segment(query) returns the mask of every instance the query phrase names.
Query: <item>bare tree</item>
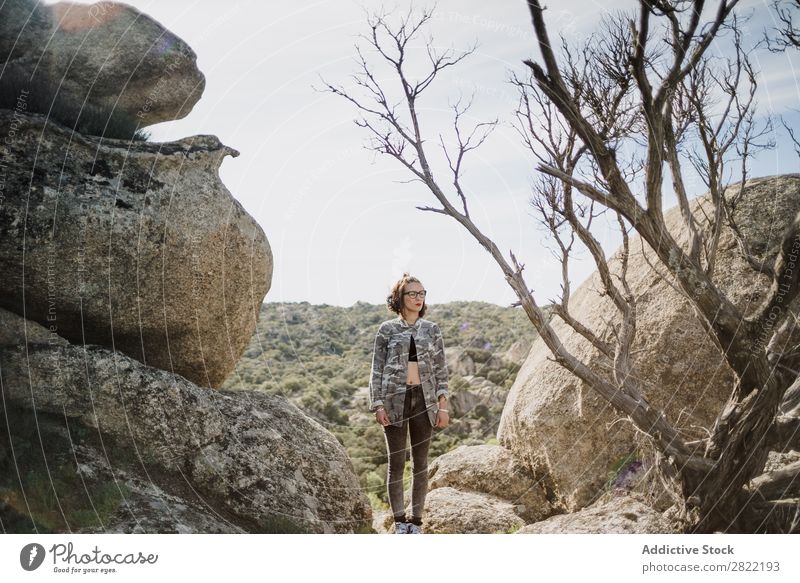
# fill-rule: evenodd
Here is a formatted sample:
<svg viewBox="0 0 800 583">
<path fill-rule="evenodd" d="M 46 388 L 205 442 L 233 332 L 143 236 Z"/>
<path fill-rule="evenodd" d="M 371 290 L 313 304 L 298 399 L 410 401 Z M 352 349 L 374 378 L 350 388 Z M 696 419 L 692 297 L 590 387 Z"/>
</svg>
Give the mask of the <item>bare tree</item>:
<svg viewBox="0 0 800 583">
<path fill-rule="evenodd" d="M 462 180 L 465 156 L 483 143 L 498 121 L 465 125 L 468 101 L 453 104 L 453 141 L 438 140 L 449 170 L 448 185 L 433 173 L 431 143 L 424 134 L 418 107 L 420 96 L 444 69 L 458 64 L 473 51 L 437 51 L 429 37 L 424 44 L 429 68 L 419 76 L 409 75 L 409 53 L 432 16 L 430 10 L 402 15 L 395 26 L 385 12 L 368 17 L 369 31 L 357 51 L 359 70 L 350 89 L 326 82 L 326 89 L 352 102 L 362 116 L 355 122 L 370 134 L 370 147 L 397 160 L 434 195 L 440 206 L 416 207 L 455 218 L 492 255 L 554 360 L 588 385 L 650 437 L 660 454 L 659 467 L 674 483 L 692 530 L 735 529 L 750 513 L 769 513 L 776 488 L 786 497 L 800 496 L 799 463 L 779 477 L 760 476 L 755 498 L 748 482 L 762 473 L 770 448 L 798 447 L 798 418 L 778 408 L 800 372 L 800 353 L 788 347 L 800 345 L 791 306 L 800 288 L 795 262 L 800 243 L 800 214 L 786 231 L 769 264 L 755 254 L 733 218 L 740 191 L 728 184 L 735 163 L 743 186 L 751 156 L 768 146 L 769 122 L 759 123 L 755 115 L 756 75 L 743 44 L 735 8 L 738 0 L 718 0 L 709 19 L 703 16 L 704 0 L 640 0 L 637 15 L 609 17 L 589 40 L 577 47 L 562 39 L 556 54 L 539 0 L 527 0 L 541 62 L 525 61 L 529 76 L 512 78 L 520 93 L 516 127 L 539 165 L 533 203 L 557 244 L 563 273 L 562 294 L 553 312 L 607 358 L 609 374 L 589 367 L 565 348 L 523 277 L 524 267 L 510 251 L 508 260 L 471 219 Z M 650 246 L 677 289 L 692 302 L 706 329 L 738 379 L 708 438 L 689 441 L 645 396 L 632 364 L 631 351 L 636 334 L 636 303 L 626 278 L 631 229 Z M 772 278 L 772 289 L 756 314 L 746 317 L 715 284 L 714 275 L 721 225 L 729 224 L 749 265 Z M 569 314 L 569 260 L 577 239 L 595 261 L 603 288 L 618 312 L 608 335 L 588 327 Z M 612 213 L 624 241 L 615 273 L 592 232 L 593 222 L 601 213 Z M 670 178 L 691 240 L 685 250 L 666 229 L 663 208 L 663 182 Z M 711 192 L 712 212 L 701 220 L 691 210 L 684 169 L 691 164 Z M 378 80 L 376 67 L 382 64 L 395 74 L 399 97 L 394 102 L 389 84 Z M 713 57 L 708 47 L 723 39 L 729 43 L 728 58 Z"/>
<path fill-rule="evenodd" d="M 796 49 L 800 48 L 800 29 L 795 26 L 794 18 L 800 11 L 800 0 L 773 0 L 772 6 L 776 15 L 778 23 L 778 27 L 769 31 L 765 32 L 765 39 L 770 50 L 774 52 L 781 52 L 787 49 L 792 48 Z"/>
<path fill-rule="evenodd" d="M 796 51 L 800 49 L 800 30 L 795 23 L 795 17 L 800 18 L 800 0 L 774 0 L 772 6 L 778 23 L 778 27 L 765 32 L 765 41 L 770 51 L 777 53 L 791 51 Z M 794 146 L 795 151 L 800 157 L 800 138 L 792 127 L 782 118 L 782 124 L 786 130 Z"/>
</svg>

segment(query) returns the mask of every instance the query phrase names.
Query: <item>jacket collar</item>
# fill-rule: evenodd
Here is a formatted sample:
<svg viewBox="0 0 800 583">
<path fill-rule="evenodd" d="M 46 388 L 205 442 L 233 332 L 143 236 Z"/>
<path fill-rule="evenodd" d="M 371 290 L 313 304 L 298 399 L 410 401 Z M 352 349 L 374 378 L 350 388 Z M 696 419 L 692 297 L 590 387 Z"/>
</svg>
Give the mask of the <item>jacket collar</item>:
<svg viewBox="0 0 800 583">
<path fill-rule="evenodd" d="M 397 318 L 403 328 L 410 328 L 419 329 L 419 326 L 422 319 L 418 317 L 414 324 L 409 324 L 400 314 Z"/>
</svg>

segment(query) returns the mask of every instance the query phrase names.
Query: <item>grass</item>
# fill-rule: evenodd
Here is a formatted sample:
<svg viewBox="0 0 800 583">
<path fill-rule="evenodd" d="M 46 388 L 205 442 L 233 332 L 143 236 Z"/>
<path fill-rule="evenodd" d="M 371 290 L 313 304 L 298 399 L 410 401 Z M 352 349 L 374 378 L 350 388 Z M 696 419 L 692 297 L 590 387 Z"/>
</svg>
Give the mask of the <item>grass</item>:
<svg viewBox="0 0 800 583">
<path fill-rule="evenodd" d="M 65 95 L 56 82 L 40 70 L 32 77 L 18 68 L 8 67 L 0 80 L 0 108 L 12 110 L 17 109 L 23 113 L 37 113 L 46 115 L 48 120 L 56 122 L 82 134 L 122 140 L 145 141 L 150 138 L 150 133 L 140 128 L 136 117 L 124 111 L 105 105 L 90 103 L 83 104 L 76 96 Z"/>
<path fill-rule="evenodd" d="M 88 527 L 107 526 L 122 500 L 130 494 L 129 490 L 122 484 L 86 481 L 86 488 L 73 464 L 62 464 L 50 468 L 50 475 L 43 466 L 27 472 L 22 481 L 24 490 L 30 509 L 31 518 L 40 531 L 59 532 L 81 530 Z"/>
<path fill-rule="evenodd" d="M 18 515 L 28 517 L 30 521 L 19 519 L 13 527 L 17 533 L 53 533 L 66 532 L 107 525 L 123 499 L 129 495 L 127 488 L 116 483 L 86 478 L 82 480 L 75 463 L 73 446 L 81 440 L 75 433 L 63 431 L 63 418 L 37 413 L 37 422 L 33 423 L 32 412 L 8 408 L 0 411 L 0 448 L 4 453 L 0 458 L 0 498 Z M 37 425 L 42 437 L 37 434 Z M 68 435 L 74 440 L 71 444 Z"/>
</svg>

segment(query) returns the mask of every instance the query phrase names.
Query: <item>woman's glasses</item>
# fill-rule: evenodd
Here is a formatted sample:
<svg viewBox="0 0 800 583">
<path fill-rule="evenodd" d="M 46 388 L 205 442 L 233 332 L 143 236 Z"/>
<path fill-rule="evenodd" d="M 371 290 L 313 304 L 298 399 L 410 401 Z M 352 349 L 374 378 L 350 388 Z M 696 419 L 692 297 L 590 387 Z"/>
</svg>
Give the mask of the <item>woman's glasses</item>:
<svg viewBox="0 0 800 583">
<path fill-rule="evenodd" d="M 409 295 L 411 298 L 415 299 L 418 297 L 425 298 L 427 293 L 427 292 L 423 290 L 424 291 L 414 291 L 404 292 L 404 295 Z"/>
</svg>

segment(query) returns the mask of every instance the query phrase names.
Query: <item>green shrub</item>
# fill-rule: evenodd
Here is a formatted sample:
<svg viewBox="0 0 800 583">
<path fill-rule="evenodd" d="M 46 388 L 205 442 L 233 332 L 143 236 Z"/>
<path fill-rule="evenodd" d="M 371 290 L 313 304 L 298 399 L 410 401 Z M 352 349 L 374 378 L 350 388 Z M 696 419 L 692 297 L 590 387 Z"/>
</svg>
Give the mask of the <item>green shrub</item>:
<svg viewBox="0 0 800 583">
<path fill-rule="evenodd" d="M 476 363 L 484 364 L 489 361 L 492 356 L 492 352 L 485 350 L 477 348 L 466 348 L 463 352 L 467 355 Z"/>
</svg>

